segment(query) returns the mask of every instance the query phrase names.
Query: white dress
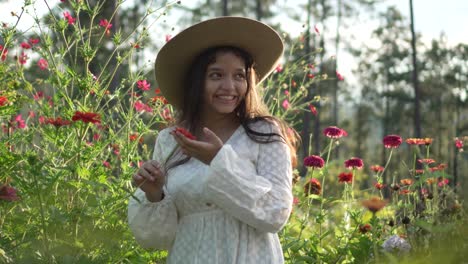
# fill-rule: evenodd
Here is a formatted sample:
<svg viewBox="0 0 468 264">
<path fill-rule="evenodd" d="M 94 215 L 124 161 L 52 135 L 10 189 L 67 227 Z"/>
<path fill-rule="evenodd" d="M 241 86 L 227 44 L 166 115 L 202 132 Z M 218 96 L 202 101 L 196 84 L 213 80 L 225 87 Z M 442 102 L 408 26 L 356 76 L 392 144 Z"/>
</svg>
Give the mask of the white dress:
<svg viewBox="0 0 468 264">
<path fill-rule="evenodd" d="M 169 249 L 168 264 L 228 264 L 232 263 L 245 264 L 269 264 L 284 263 L 282 250 L 277 234 L 288 220 L 292 207 L 292 172 L 289 148 L 282 142 L 274 142 L 265 144 L 257 143 L 248 137 L 241 125 L 223 146 L 209 165 L 192 158 L 186 163 L 170 170 L 164 199 L 156 203 L 152 203 L 147 200 L 143 191 L 138 189 L 135 194 L 141 203 L 132 198 L 129 200 L 128 215 L 129 225 L 137 241 L 144 248 Z M 174 128 L 166 128 L 160 132 L 156 141 L 153 159 L 162 163 L 172 150 L 176 143 L 169 131 Z M 261 120 L 253 125 L 254 130 L 264 132 L 279 131 L 276 127 Z"/>
</svg>

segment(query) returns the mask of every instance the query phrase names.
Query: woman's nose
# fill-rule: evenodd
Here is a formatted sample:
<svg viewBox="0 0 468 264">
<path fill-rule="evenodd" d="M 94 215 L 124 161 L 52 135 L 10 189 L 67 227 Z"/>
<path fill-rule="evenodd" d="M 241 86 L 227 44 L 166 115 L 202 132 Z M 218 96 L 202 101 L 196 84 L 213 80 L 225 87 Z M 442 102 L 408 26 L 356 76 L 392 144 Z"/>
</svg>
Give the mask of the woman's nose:
<svg viewBox="0 0 468 264">
<path fill-rule="evenodd" d="M 223 79 L 222 86 L 223 89 L 234 89 L 235 87 L 235 82 L 232 77 L 227 77 Z"/>
</svg>

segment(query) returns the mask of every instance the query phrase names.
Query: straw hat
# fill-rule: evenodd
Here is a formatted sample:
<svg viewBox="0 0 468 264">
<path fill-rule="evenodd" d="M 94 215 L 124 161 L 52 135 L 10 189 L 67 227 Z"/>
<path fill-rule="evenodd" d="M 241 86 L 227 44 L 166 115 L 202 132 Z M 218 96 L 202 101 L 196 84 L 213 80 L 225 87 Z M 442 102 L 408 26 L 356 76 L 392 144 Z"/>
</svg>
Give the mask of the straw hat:
<svg viewBox="0 0 468 264">
<path fill-rule="evenodd" d="M 171 104 L 178 108 L 182 107 L 182 100 L 184 80 L 195 57 L 208 48 L 219 46 L 233 46 L 244 50 L 252 56 L 256 65 L 256 73 L 260 82 L 264 80 L 274 69 L 283 53 L 284 48 L 282 40 L 278 33 L 269 26 L 256 20 L 240 17 L 219 17 L 196 24 L 182 31 L 165 44 L 161 49 L 157 55 L 155 65 L 156 80 L 162 93 Z"/>
</svg>

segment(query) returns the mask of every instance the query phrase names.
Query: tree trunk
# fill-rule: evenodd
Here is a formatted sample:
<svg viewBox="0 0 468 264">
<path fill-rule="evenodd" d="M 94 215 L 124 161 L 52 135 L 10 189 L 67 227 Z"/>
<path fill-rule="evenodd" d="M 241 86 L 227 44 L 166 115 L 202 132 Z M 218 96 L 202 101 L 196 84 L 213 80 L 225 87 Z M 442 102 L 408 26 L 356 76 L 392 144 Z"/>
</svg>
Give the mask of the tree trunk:
<svg viewBox="0 0 468 264">
<path fill-rule="evenodd" d="M 307 156 L 312 153 L 309 153 L 310 137 L 310 129 L 311 113 L 305 111 L 303 115 L 303 124 L 301 136 L 302 138 L 302 150 L 303 158 Z M 311 59 L 310 58 L 311 47 L 310 28 L 311 4 L 311 0 L 308 0 L 307 9 L 307 30 L 305 38 L 305 51 L 307 60 Z M 307 87 L 308 91 L 306 100 L 309 102 L 312 98 L 311 94 L 312 90 L 312 87 Z M 300 175 L 305 175 L 307 171 L 305 166 L 302 165 Z"/>
<path fill-rule="evenodd" d="M 412 37 L 411 43 L 412 51 L 413 71 L 412 78 L 414 89 L 414 133 L 415 137 L 420 138 L 421 136 L 421 132 L 420 109 L 420 96 L 418 78 L 418 73 L 416 55 L 416 37 L 414 29 L 414 21 L 413 6 L 413 2 L 414 1 L 410 0 L 410 15 L 411 23 L 410 25 Z"/>
<path fill-rule="evenodd" d="M 222 12 L 223 16 L 227 16 L 229 15 L 228 8 L 228 0 L 223 0 L 223 11 L 222 9 L 223 13 Z"/>
<path fill-rule="evenodd" d="M 262 0 L 256 0 L 256 19 L 260 21 L 262 19 L 263 15 Z"/>
</svg>

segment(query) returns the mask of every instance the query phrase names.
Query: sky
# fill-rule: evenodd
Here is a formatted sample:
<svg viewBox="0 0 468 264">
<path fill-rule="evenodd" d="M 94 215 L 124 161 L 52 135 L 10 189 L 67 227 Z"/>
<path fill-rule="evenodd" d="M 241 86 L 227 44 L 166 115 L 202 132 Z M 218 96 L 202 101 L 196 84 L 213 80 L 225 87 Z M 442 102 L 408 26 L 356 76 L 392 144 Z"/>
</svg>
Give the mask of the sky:
<svg viewBox="0 0 468 264">
<path fill-rule="evenodd" d="M 468 11 L 468 0 L 413 0 L 415 20 L 415 30 L 422 35 L 422 41 L 428 45 L 432 39 L 438 39 L 443 31 L 445 35 L 449 45 L 455 45 L 459 43 L 468 43 L 468 16 L 466 12 Z M 378 26 L 378 21 L 367 16 L 360 16 L 349 30 L 357 37 L 353 46 L 358 46 L 364 43 L 371 43 L 371 31 Z M 338 51 L 339 61 L 338 68 L 349 84 L 356 84 L 357 80 L 353 78 L 352 70 L 356 67 L 357 63 L 352 56 L 342 49 Z M 20 13 L 23 1 L 15 0 L 10 0 L 0 3 L 0 22 L 11 24 L 16 22 L 15 17 L 11 16 L 11 12 Z M 389 6 L 394 5 L 405 16 L 409 18 L 409 0 L 387 0 L 377 5 L 377 10 L 383 12 Z M 282 27 L 293 36 L 298 35 L 303 28 L 301 23 L 295 22 L 281 16 L 278 21 L 282 21 Z M 297 6 L 300 4 L 304 5 L 308 0 L 276 0 L 280 6 Z M 21 29 L 25 30 L 31 27 L 35 23 L 29 15 L 25 15 L 21 23 Z M 47 9 L 43 1 L 36 1 L 35 8 L 39 15 L 46 13 Z M 188 0 L 182 0 L 182 5 L 193 6 L 194 1 Z M 178 32 L 182 29 L 177 27 L 177 21 L 167 22 L 175 26 L 174 32 Z M 48 0 L 50 4 L 58 3 L 60 0 Z M 172 32 L 161 32 L 163 36 Z M 347 34 L 345 30 L 341 30 L 343 35 Z M 334 30 L 334 24 L 329 27 Z M 28 10 L 32 13 L 32 8 Z M 310 22 L 315 25 L 314 21 Z"/>
</svg>

